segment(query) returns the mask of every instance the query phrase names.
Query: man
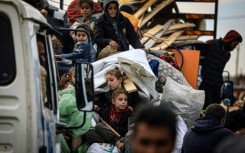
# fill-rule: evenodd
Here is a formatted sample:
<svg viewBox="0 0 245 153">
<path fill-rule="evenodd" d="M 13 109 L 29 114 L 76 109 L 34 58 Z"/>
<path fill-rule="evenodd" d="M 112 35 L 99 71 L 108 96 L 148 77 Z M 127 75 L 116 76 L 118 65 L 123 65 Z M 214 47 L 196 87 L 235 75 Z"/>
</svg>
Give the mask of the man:
<svg viewBox="0 0 245 153">
<path fill-rule="evenodd" d="M 176 116 L 170 111 L 160 107 L 149 106 L 143 108 L 139 110 L 135 117 L 135 121 L 134 132 L 132 135 L 131 139 L 131 143 L 133 150 L 134 153 L 171 153 L 173 149 L 175 144 L 176 134 Z"/>
<path fill-rule="evenodd" d="M 221 92 L 221 88 L 223 84 L 223 79 L 222 74 L 224 70 L 226 64 L 229 60 L 231 55 L 230 52 L 234 50 L 239 43 L 242 42 L 242 38 L 240 34 L 236 31 L 232 30 L 227 33 L 223 39 L 222 38 L 218 39 L 212 40 L 207 41 L 210 47 L 210 51 L 201 62 L 202 68 L 201 74 L 203 80 L 199 88 L 200 90 L 204 90 L 205 92 L 205 101 L 204 108 L 206 108 L 209 104 L 214 103 L 219 103 L 221 102 L 221 98 L 220 94 Z"/>
<path fill-rule="evenodd" d="M 197 119 L 194 123 L 194 127 L 189 130 L 185 135 L 184 137 L 182 149 L 182 153 L 215 153 L 215 147 L 222 141 L 227 138 L 231 138 L 235 136 L 231 131 L 223 127 L 224 123 L 225 111 L 223 107 L 218 104 L 212 104 L 207 107 L 205 115 L 207 115 L 205 117 Z"/>
</svg>

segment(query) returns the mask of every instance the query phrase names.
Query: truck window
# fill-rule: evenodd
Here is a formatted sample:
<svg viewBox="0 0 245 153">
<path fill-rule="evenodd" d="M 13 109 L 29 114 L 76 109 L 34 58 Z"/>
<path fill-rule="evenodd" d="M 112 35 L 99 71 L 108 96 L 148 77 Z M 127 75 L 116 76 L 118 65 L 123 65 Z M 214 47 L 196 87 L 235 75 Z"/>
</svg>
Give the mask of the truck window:
<svg viewBox="0 0 245 153">
<path fill-rule="evenodd" d="M 5 15 L 1 14 L 0 15 L 0 86 L 7 85 L 11 83 L 15 79 L 16 73 L 15 55 L 14 53 L 13 40 L 11 26 L 10 21 Z"/>
<path fill-rule="evenodd" d="M 37 45 L 39 57 L 40 70 L 42 91 L 42 98 L 45 106 L 50 109 L 52 110 L 53 108 L 53 100 L 54 102 L 53 95 L 51 95 L 55 92 L 53 90 L 52 75 L 52 69 L 51 64 L 48 53 L 48 47 L 46 39 L 44 35 L 41 35 L 37 34 Z"/>
</svg>

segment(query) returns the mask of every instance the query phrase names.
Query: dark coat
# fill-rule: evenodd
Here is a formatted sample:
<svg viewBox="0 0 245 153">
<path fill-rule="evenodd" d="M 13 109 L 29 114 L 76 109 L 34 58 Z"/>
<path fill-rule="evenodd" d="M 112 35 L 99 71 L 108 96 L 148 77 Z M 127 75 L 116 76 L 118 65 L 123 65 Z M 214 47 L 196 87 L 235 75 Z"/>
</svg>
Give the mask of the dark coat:
<svg viewBox="0 0 245 153">
<path fill-rule="evenodd" d="M 202 83 L 207 84 L 205 85 L 210 85 L 211 87 L 215 87 L 219 88 L 221 87 L 223 83 L 223 79 L 222 74 L 224 70 L 224 68 L 227 62 L 229 61 L 231 54 L 224 51 L 224 47 L 222 39 L 217 39 L 208 42 L 211 48 L 211 49 L 208 55 L 202 60 L 201 61 L 202 69 L 201 73 L 203 81 Z"/>
<path fill-rule="evenodd" d="M 234 137 L 234 134 L 229 130 L 223 127 L 217 119 L 207 116 L 209 117 L 205 117 L 197 119 L 194 123 L 194 127 L 186 133 L 184 137 L 182 149 L 182 153 L 216 153 L 215 148 L 221 141 L 228 137 Z"/>
<path fill-rule="evenodd" d="M 122 112 L 120 120 L 118 124 L 116 125 L 112 125 L 112 129 L 113 128 L 123 137 L 125 136 L 128 130 L 128 118 L 131 117 L 132 113 L 131 111 L 125 111 L 127 112 Z M 103 111 L 101 115 L 102 119 L 106 121 L 109 125 L 109 116 L 110 108 L 115 106 L 113 106 L 113 105 L 109 107 L 108 107 Z"/>
<path fill-rule="evenodd" d="M 119 14 L 114 24 L 110 21 L 109 20 L 105 13 L 98 19 L 96 25 L 95 24 L 94 43 L 98 44 L 97 54 L 104 48 L 108 45 L 109 45 L 109 42 L 113 40 L 116 41 L 119 46 L 118 51 L 124 51 L 129 50 L 129 44 L 131 44 L 135 49 L 144 48 L 144 46 L 140 43 L 139 38 L 136 32 L 135 31 L 133 26 L 129 20 L 120 13 Z"/>
</svg>

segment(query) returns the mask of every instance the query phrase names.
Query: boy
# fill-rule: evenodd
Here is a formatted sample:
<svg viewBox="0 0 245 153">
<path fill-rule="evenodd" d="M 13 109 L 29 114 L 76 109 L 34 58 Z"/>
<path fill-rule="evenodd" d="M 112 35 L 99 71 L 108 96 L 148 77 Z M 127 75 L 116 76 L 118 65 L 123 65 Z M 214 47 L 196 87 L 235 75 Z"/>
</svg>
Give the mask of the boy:
<svg viewBox="0 0 245 153">
<path fill-rule="evenodd" d="M 54 57 L 61 58 L 72 59 L 72 60 L 76 59 L 76 62 L 95 62 L 96 52 L 92 44 L 91 37 L 90 39 L 90 34 L 88 31 L 89 29 L 90 28 L 85 25 L 81 25 L 79 26 L 75 29 L 80 31 L 75 31 L 75 35 L 77 42 L 75 45 L 74 49 L 72 53 L 66 54 L 57 55 Z"/>
<path fill-rule="evenodd" d="M 112 95 L 112 105 L 107 108 L 103 111 L 101 116 L 103 120 L 109 124 L 113 129 L 119 133 L 121 137 L 124 137 L 126 133 L 128 130 L 128 119 L 131 115 L 132 111 L 128 108 L 127 101 L 127 94 L 125 90 L 120 88 L 115 90 Z M 118 147 L 116 148 L 122 149 L 124 146 L 124 144 L 106 125 L 100 122 L 95 126 L 95 130 L 90 130 L 86 135 L 86 137 L 89 143 L 112 143 Z"/>
<path fill-rule="evenodd" d="M 117 0 L 104 0 L 103 6 L 104 12 L 104 14 L 98 19 L 96 25 L 95 24 L 94 42 L 97 44 L 98 48 L 97 50 L 99 54 L 101 50 L 107 46 L 109 46 L 113 50 L 121 51 L 125 51 L 129 50 L 129 45 L 132 45 L 133 48 L 138 49 L 140 48 L 143 49 L 145 48 L 141 43 L 137 34 L 135 31 L 133 26 L 130 21 L 119 12 L 119 5 Z"/>
</svg>

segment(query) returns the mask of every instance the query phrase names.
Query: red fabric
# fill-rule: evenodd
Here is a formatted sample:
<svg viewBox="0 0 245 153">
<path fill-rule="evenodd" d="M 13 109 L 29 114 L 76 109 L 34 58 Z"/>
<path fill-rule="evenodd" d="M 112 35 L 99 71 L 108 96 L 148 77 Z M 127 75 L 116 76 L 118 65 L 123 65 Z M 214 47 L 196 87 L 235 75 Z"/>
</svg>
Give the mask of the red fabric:
<svg viewBox="0 0 245 153">
<path fill-rule="evenodd" d="M 67 13 L 70 23 L 71 26 L 75 21 L 75 19 L 82 16 L 82 14 L 80 10 L 80 5 L 79 7 L 80 0 L 73 0 L 70 4 L 67 9 Z M 102 12 L 102 9 L 99 3 L 94 2 L 94 14 Z"/>
<path fill-rule="evenodd" d="M 116 111 L 115 106 L 111 106 L 109 113 L 109 123 L 111 126 L 112 122 L 113 122 L 118 124 L 120 120 L 121 116 L 123 112 L 131 112 L 131 111 L 128 107 L 128 106 L 123 110 L 122 110 L 119 112 Z"/>
<path fill-rule="evenodd" d="M 230 30 L 225 36 L 223 39 L 224 43 L 230 42 L 235 39 L 239 37 L 241 37 L 241 39 L 242 39 L 241 35 L 236 31 L 234 30 Z"/>
</svg>

